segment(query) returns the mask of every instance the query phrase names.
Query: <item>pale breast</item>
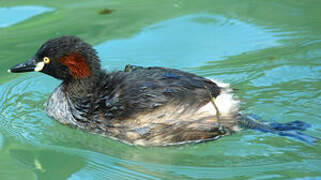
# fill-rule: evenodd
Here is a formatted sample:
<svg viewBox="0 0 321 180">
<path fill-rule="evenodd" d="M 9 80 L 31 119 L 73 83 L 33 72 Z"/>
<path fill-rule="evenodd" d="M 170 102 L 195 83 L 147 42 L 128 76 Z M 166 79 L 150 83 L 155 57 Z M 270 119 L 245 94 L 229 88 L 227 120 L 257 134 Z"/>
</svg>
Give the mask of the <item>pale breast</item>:
<svg viewBox="0 0 321 180">
<path fill-rule="evenodd" d="M 65 94 L 62 90 L 62 84 L 55 89 L 48 99 L 44 104 L 44 108 L 48 115 L 49 116 L 55 119 L 61 123 L 68 125 L 74 126 L 78 126 L 78 124 L 76 120 L 74 118 L 71 112 L 70 106 L 68 100 L 68 99 Z"/>
</svg>

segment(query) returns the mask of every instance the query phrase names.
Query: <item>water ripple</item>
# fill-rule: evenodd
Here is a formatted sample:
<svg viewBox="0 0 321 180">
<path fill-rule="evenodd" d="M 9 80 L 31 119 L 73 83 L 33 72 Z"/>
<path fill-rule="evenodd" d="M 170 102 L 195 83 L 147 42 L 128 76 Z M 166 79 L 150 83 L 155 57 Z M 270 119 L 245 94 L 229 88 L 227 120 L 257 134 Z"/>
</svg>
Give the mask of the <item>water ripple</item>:
<svg viewBox="0 0 321 180">
<path fill-rule="evenodd" d="M 225 57 L 238 55 L 246 52 L 258 50 L 281 45 L 280 40 L 286 39 L 290 33 L 281 32 L 276 30 L 268 29 L 234 19 L 226 18 L 223 16 L 207 14 L 194 14 L 172 19 L 159 23 L 145 27 L 139 34 L 129 39 L 122 39 L 110 41 L 95 46 L 99 54 L 103 61 L 109 68 L 114 69 L 129 63 L 133 64 L 151 66 L 165 66 L 175 68 L 182 68 L 199 66 L 209 61 L 223 60 L 227 58 Z"/>
<path fill-rule="evenodd" d="M 44 115 L 42 105 L 48 95 L 48 89 L 52 89 L 52 86 L 44 86 L 45 78 L 40 76 L 27 75 L 20 78 L 18 78 L 1 86 L 0 89 L 1 94 L 0 95 L 1 99 L 0 104 L 1 109 L 0 111 L 1 115 L 0 128 L 1 131 L 8 131 L 12 135 L 20 139 L 23 139 L 29 141 L 33 139 L 39 133 L 41 133 L 41 126 L 43 126 L 43 123 L 48 123 L 42 121 Z"/>
</svg>

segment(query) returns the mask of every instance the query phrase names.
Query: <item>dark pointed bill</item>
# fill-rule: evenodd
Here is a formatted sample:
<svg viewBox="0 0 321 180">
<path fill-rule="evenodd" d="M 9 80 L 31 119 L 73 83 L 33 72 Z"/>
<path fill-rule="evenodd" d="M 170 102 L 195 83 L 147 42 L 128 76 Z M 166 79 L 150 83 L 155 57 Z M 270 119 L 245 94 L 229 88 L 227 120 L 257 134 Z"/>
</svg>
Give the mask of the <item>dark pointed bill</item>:
<svg viewBox="0 0 321 180">
<path fill-rule="evenodd" d="M 12 67 L 8 70 L 8 72 L 15 73 L 30 72 L 35 71 L 37 64 L 35 60 L 33 59 L 31 59 L 26 62 L 19 64 L 16 65 Z"/>
</svg>

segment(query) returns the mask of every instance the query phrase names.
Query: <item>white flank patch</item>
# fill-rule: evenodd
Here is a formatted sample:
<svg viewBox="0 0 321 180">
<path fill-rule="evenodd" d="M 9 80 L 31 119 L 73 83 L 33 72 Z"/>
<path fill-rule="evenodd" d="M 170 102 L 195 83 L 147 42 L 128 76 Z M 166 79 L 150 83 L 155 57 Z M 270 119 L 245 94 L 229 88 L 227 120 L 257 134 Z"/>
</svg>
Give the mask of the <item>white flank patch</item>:
<svg viewBox="0 0 321 180">
<path fill-rule="evenodd" d="M 222 90 L 219 96 L 218 95 L 214 101 L 218 109 L 221 116 L 228 116 L 233 115 L 238 111 L 239 105 L 239 100 L 238 100 L 233 96 L 232 91 L 229 87 L 230 87 L 230 85 L 226 83 L 222 83 L 211 79 L 212 81 L 222 88 Z M 206 112 L 212 115 L 216 115 L 216 110 L 213 105 L 212 102 L 210 102 L 208 103 L 199 109 L 199 112 Z"/>
</svg>

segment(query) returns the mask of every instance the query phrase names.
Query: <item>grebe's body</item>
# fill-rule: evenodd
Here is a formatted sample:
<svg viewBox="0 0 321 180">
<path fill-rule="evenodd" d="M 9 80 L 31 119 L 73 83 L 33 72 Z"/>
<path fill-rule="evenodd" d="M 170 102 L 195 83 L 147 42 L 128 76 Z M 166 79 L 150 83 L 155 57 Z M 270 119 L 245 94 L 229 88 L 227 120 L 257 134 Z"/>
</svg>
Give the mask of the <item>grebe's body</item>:
<svg viewBox="0 0 321 180">
<path fill-rule="evenodd" d="M 149 146 L 162 146 L 180 144 L 191 142 L 199 142 L 216 139 L 224 135 L 231 134 L 241 125 L 274 133 L 280 131 L 268 125 L 263 125 L 255 121 L 240 115 L 238 105 L 239 101 L 234 98 L 228 85 L 220 83 L 189 73 L 173 69 L 154 67 L 143 68 L 143 67 L 127 65 L 124 71 L 113 72 L 109 73 L 101 70 L 100 61 L 92 47 L 75 36 L 64 36 L 59 38 L 52 39 L 43 44 L 34 56 L 25 63 L 14 66 L 9 71 L 13 73 L 35 71 L 42 72 L 63 81 L 53 92 L 45 105 L 45 109 L 50 116 L 62 123 L 97 134 L 117 139 L 130 144 Z"/>
<path fill-rule="evenodd" d="M 90 132 L 117 139 L 127 143 L 138 145 L 152 145 L 160 146 L 202 141 L 216 139 L 224 135 L 229 134 L 235 130 L 237 125 L 236 121 L 238 113 L 238 101 L 229 94 L 230 90 L 225 84 L 217 83 L 207 79 L 188 73 L 173 69 L 155 67 L 145 68 L 134 66 L 126 66 L 125 71 L 109 73 L 102 72 L 101 76 L 95 84 L 80 98 L 80 94 L 73 84 L 63 83 L 55 90 L 45 104 L 45 109 L 50 116 L 64 124 L 67 124 Z M 211 97 L 215 97 L 215 103 L 219 111 L 219 117 L 216 110 L 211 101 Z M 70 93 L 70 89 L 76 89 Z"/>
</svg>

